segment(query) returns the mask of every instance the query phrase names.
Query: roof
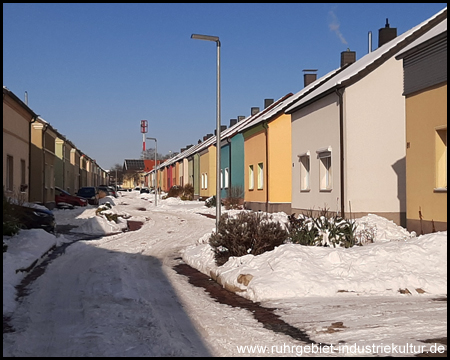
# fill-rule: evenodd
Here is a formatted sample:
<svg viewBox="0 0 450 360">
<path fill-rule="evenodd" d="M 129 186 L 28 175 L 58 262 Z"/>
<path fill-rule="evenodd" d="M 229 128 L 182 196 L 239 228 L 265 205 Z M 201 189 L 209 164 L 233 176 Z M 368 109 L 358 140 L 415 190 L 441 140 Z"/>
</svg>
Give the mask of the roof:
<svg viewBox="0 0 450 360">
<path fill-rule="evenodd" d="M 425 43 L 428 43 L 428 41 L 442 34 L 443 36 L 447 31 L 447 19 L 445 19 L 445 20 L 429 31 L 414 41 L 397 54 L 396 59 L 400 59 L 408 55 L 407 53 Z"/>
<path fill-rule="evenodd" d="M 427 25 L 431 23 L 435 25 L 443 20 L 447 15 L 447 8 L 444 9 L 418 25 L 400 35 L 373 51 L 367 54 L 357 61 L 348 66 L 338 74 L 334 76 L 317 88 L 285 110 L 286 113 L 292 113 L 299 107 L 311 100 L 317 97 L 333 90 L 339 87 L 343 87 L 350 83 L 358 80 L 364 73 L 372 71 L 381 64 L 388 58 L 395 55 L 391 53 L 403 45 L 407 46 L 410 39 L 418 33 L 424 32 L 429 30 Z"/>
<path fill-rule="evenodd" d="M 124 161 L 124 169 L 126 170 L 133 171 L 131 170 L 138 171 L 144 171 L 145 167 L 144 160 L 142 159 L 134 160 L 136 159 L 127 159 L 125 160 Z"/>
</svg>

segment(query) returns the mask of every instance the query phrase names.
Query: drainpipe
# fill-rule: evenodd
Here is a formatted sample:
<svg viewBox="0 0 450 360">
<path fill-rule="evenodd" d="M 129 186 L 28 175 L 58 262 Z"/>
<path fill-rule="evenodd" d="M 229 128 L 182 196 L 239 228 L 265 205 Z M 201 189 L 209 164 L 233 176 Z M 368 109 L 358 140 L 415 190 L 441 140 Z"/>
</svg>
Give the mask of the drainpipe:
<svg viewBox="0 0 450 360">
<path fill-rule="evenodd" d="M 340 135 L 339 133 L 340 139 L 340 182 L 341 212 L 341 216 L 345 219 L 345 212 L 344 189 L 345 189 L 344 182 L 344 128 L 343 130 L 344 124 L 343 101 L 343 96 L 344 88 L 340 88 L 335 91 L 339 99 L 339 129 Z"/>
<path fill-rule="evenodd" d="M 42 133 L 42 137 L 43 163 L 43 189 L 42 197 L 43 201 L 42 202 L 45 207 L 45 182 L 46 178 L 45 173 L 45 150 L 46 152 L 45 143 L 45 134 L 48 128 L 48 124 L 44 124 L 43 132 Z"/>
<path fill-rule="evenodd" d="M 266 203 L 265 207 L 266 209 L 266 213 L 268 213 L 269 203 L 269 176 L 268 172 L 269 168 L 268 157 L 268 123 L 264 121 L 262 125 L 265 130 L 265 140 L 266 150 L 265 154 L 266 160 L 266 167 L 265 171 L 266 175 Z"/>
<path fill-rule="evenodd" d="M 32 124 L 36 121 L 39 116 L 40 115 L 34 115 L 30 123 L 29 130 L 29 148 L 28 167 L 28 192 L 28 197 L 27 201 L 30 201 L 31 180 L 31 153 L 32 141 L 31 137 L 32 131 Z"/>
</svg>

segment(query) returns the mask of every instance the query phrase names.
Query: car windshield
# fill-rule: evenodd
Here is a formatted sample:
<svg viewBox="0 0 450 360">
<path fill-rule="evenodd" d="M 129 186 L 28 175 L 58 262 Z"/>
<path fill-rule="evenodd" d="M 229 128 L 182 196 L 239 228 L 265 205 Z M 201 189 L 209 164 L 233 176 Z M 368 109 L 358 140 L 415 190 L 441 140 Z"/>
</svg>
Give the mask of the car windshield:
<svg viewBox="0 0 450 360">
<path fill-rule="evenodd" d="M 65 195 L 71 195 L 66 191 L 64 190 L 59 188 L 55 188 L 57 192 L 58 192 Z"/>
<path fill-rule="evenodd" d="M 94 196 L 95 194 L 95 190 L 92 188 L 81 188 L 78 192 L 78 196 Z"/>
</svg>

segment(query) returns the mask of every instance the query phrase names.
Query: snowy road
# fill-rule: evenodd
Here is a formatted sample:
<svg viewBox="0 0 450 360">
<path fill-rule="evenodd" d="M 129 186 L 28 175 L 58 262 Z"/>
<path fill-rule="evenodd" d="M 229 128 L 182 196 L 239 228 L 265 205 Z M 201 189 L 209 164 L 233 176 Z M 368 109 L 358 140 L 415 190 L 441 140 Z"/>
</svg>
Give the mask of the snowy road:
<svg viewBox="0 0 450 360">
<path fill-rule="evenodd" d="M 10 322 L 16 331 L 3 335 L 3 356 L 258 356 L 291 356 L 307 344 L 266 328 L 247 310 L 217 303 L 203 289 L 191 285 L 186 277 L 177 273 L 172 267 L 179 263 L 179 251 L 211 231 L 216 221 L 198 214 L 198 205 L 186 204 L 182 212 L 169 205 L 155 207 L 143 198 L 138 205 L 122 201 L 129 214 L 147 220 L 140 230 L 104 237 L 98 240 L 79 241 L 69 246 L 64 254 L 53 261 L 42 276 L 30 285 L 30 293 L 17 308 Z M 360 298 L 354 297 L 288 300 L 264 304 L 275 308 L 283 320 L 306 331 L 314 341 L 329 344 L 390 344 L 395 340 L 399 344 L 427 345 L 422 340 L 446 337 L 447 302 L 427 298 Z M 371 356 L 391 355 L 372 351 L 362 355 Z M 238 349 L 243 346 L 261 346 L 257 348 Z M 330 356 L 347 356 L 335 352 Z M 423 312 L 428 315 L 424 321 Z"/>
</svg>

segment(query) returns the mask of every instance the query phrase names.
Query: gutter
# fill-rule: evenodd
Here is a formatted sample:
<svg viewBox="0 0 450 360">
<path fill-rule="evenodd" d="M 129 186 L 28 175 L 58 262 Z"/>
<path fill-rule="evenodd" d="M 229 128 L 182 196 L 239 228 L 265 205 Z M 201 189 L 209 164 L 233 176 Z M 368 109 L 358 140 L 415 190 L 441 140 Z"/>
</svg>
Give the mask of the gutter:
<svg viewBox="0 0 450 360">
<path fill-rule="evenodd" d="M 46 152 L 45 143 L 45 134 L 47 130 L 49 125 L 48 124 L 44 124 L 44 127 L 42 133 L 42 145 L 43 163 L 43 180 L 42 197 L 43 201 L 42 202 L 45 207 L 45 179 L 46 181 L 45 173 L 45 150 Z"/>
<path fill-rule="evenodd" d="M 345 177 L 344 176 L 344 128 L 343 130 L 344 124 L 343 101 L 343 94 L 345 90 L 344 88 L 337 88 L 335 91 L 339 99 L 339 129 L 340 145 L 339 143 L 340 149 L 340 182 L 341 212 L 341 216 L 345 219 L 345 200 L 344 191 L 345 187 L 344 184 Z"/>
</svg>

